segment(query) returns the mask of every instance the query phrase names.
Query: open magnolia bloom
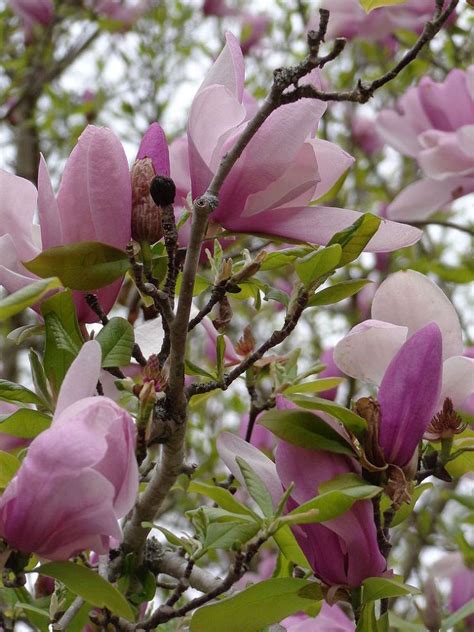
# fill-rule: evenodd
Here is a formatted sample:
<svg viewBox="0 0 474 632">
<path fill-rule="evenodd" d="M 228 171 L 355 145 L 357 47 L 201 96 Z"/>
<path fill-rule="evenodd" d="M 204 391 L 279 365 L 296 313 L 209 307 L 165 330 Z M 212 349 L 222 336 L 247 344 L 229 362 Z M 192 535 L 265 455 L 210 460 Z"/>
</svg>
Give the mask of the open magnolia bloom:
<svg viewBox="0 0 474 632">
<path fill-rule="evenodd" d="M 399 220 L 422 220 L 452 201 L 474 191 L 474 64 L 466 70 L 453 69 L 442 83 L 437 83 L 428 77 L 423 77 L 417 87 L 410 88 L 398 101 L 396 110 L 383 110 L 377 118 L 378 131 L 386 141 L 403 154 L 415 157 L 425 177 L 405 188 L 388 207 L 388 217 Z"/>
<path fill-rule="evenodd" d="M 281 238 L 325 245 L 336 232 L 349 226 L 362 215 L 356 211 L 309 204 L 327 194 L 353 163 L 353 158 L 335 144 L 314 137 L 326 104 L 317 100 L 304 98 L 276 109 L 265 121 L 252 138 L 233 167 L 220 190 L 218 207 L 210 216 L 210 221 L 232 232 L 270 235 Z M 192 103 L 186 138 L 175 141 L 170 147 L 171 175 L 177 187 L 177 201 L 183 204 L 189 192 L 196 198 L 205 192 L 226 153 L 232 148 L 256 110 L 255 102 L 244 91 L 244 64 L 239 42 L 228 32 L 226 45 L 204 80 Z M 414 227 L 383 220 L 381 226 L 366 248 L 370 251 L 384 252 L 414 244 L 422 234 Z M 314 72 L 306 77 L 307 82 L 319 83 L 318 75 Z"/>
<path fill-rule="evenodd" d="M 66 164 L 57 196 L 54 195 L 45 161 L 41 156 L 38 177 L 38 191 L 29 181 L 0 170 L 0 188 L 2 192 L 0 208 L 0 282 L 10 294 L 38 279 L 21 264 L 36 257 L 41 251 L 56 246 L 83 241 L 99 241 L 124 250 L 131 236 L 131 185 L 127 160 L 121 143 L 110 129 L 88 126 L 81 135 Z M 119 292 L 121 279 L 97 291 L 100 304 L 106 313 L 111 309 Z M 79 322 L 95 322 L 99 318 L 88 306 L 81 291 L 73 293 Z M 39 226 L 32 221 L 37 207 L 39 216 Z"/>
<path fill-rule="evenodd" d="M 83 347 L 67 373 L 62 385 L 51 427 L 33 440 L 16 475 L 7 486 L 0 500 L 0 534 L 11 548 L 52 560 L 65 560 L 83 550 L 91 549 L 100 554 L 108 552 L 110 537 L 121 540 L 121 531 L 118 520 L 132 508 L 138 489 L 138 469 L 135 457 L 135 426 L 129 414 L 107 397 L 93 397 L 100 371 L 101 349 L 97 341 L 88 341 Z"/>
<path fill-rule="evenodd" d="M 398 361 L 395 369 L 393 364 L 405 343 L 419 333 L 421 339 L 415 339 L 411 346 L 405 347 L 405 357 L 406 373 L 411 367 L 418 372 L 418 376 L 405 374 L 405 378 L 399 384 L 411 382 L 410 392 L 398 392 L 399 401 L 408 401 L 412 395 L 416 400 L 416 392 L 428 373 L 436 378 L 438 345 L 442 362 L 442 380 L 436 400 L 434 413 L 441 412 L 448 397 L 454 409 L 461 410 L 474 390 L 474 359 L 463 356 L 462 332 L 459 319 L 453 306 L 443 292 L 427 277 L 415 271 L 408 270 L 394 273 L 387 278 L 376 291 L 372 304 L 371 319 L 363 322 L 353 328 L 335 347 L 334 360 L 343 372 L 355 378 L 378 385 L 387 384 L 382 392 L 384 398 L 388 390 L 387 383 L 396 380 L 395 370 L 400 371 L 403 361 Z M 436 386 L 434 378 L 429 388 L 431 395 Z M 425 423 L 418 419 L 419 425 Z M 419 348 L 415 344 L 418 340 Z"/>
<path fill-rule="evenodd" d="M 382 575 L 386 570 L 386 561 L 378 549 L 376 529 L 373 517 L 372 503 L 368 500 L 359 500 L 341 516 L 320 524 L 302 524 L 293 528 L 294 534 L 316 576 L 328 585 L 360 586 L 365 578 Z M 224 432 L 218 437 L 217 446 L 220 456 L 237 480 L 243 483 L 243 477 L 236 461 L 237 455 L 245 460 L 262 480 L 270 493 L 275 507 L 288 486 L 294 482 L 294 487 L 288 502 L 288 509 L 292 510 L 316 496 L 319 486 L 341 474 L 353 473 L 361 475 L 361 467 L 355 460 L 344 455 L 302 448 L 280 441 L 275 454 L 275 463 L 256 448 L 235 435 Z"/>
</svg>

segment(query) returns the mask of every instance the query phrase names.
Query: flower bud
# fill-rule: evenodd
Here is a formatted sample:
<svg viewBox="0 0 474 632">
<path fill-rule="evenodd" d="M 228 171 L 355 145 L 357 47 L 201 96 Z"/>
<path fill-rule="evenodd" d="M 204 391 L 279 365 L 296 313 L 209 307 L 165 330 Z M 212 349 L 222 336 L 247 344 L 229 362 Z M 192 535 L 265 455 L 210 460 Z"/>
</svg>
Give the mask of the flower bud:
<svg viewBox="0 0 474 632">
<path fill-rule="evenodd" d="M 171 205 L 174 203 L 176 192 L 176 187 L 172 179 L 165 176 L 157 175 L 150 184 L 150 195 L 157 206 L 161 207 Z"/>
<path fill-rule="evenodd" d="M 150 194 L 150 183 L 155 176 L 153 165 L 151 158 L 145 158 L 136 160 L 132 168 L 131 174 L 132 186 L 132 238 L 139 242 L 146 241 L 150 243 L 154 243 L 162 237 L 161 216 L 160 208 L 157 207 Z"/>
</svg>

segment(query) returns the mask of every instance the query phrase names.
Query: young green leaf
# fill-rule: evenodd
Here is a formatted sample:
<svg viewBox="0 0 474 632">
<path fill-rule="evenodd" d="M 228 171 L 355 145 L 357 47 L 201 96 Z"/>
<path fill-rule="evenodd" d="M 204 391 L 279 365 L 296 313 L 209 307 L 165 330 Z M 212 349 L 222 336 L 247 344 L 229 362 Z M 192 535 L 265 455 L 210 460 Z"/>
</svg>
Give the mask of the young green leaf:
<svg viewBox="0 0 474 632">
<path fill-rule="evenodd" d="M 248 491 L 251 497 L 260 508 L 266 517 L 273 515 L 273 507 L 272 498 L 267 488 L 261 479 L 246 461 L 237 455 L 236 461 L 242 473 Z"/>
<path fill-rule="evenodd" d="M 101 344 L 102 354 L 102 367 L 107 368 L 129 365 L 134 344 L 134 332 L 133 327 L 126 319 L 118 317 L 114 317 L 100 330 L 95 339 Z"/>
<path fill-rule="evenodd" d="M 70 590 L 75 594 L 79 596 L 92 605 L 100 608 L 105 607 L 109 609 L 112 613 L 123 617 L 129 620 L 133 620 L 134 616 L 133 612 L 129 604 L 125 598 L 114 586 L 92 570 L 83 566 L 69 562 L 51 562 L 34 569 L 34 572 L 51 577 L 60 581 Z"/>
<path fill-rule="evenodd" d="M 39 302 L 46 294 L 52 290 L 62 287 L 61 280 L 56 276 L 43 279 L 32 283 L 11 294 L 0 300 L 0 321 L 5 320 L 29 307 Z"/>
<path fill-rule="evenodd" d="M 376 577 L 367 578 L 362 585 L 362 603 L 366 603 L 372 601 L 376 601 L 380 599 L 408 595 L 412 594 L 413 595 L 421 594 L 421 590 L 413 586 L 406 584 L 404 584 L 401 578 L 396 576 L 392 578 Z"/>
<path fill-rule="evenodd" d="M 335 430 L 324 421 L 312 413 L 296 409 L 288 409 L 284 410 L 270 410 L 260 416 L 257 422 L 268 429 L 281 439 L 297 446 L 315 450 L 323 450 L 353 456 L 354 452 L 349 443 Z"/>
<path fill-rule="evenodd" d="M 373 10 L 377 8 L 402 4 L 407 0 L 359 0 L 360 4 L 364 10 L 368 13 Z"/>
<path fill-rule="evenodd" d="M 41 312 L 45 321 L 46 333 L 46 342 L 44 354 L 44 366 L 46 374 L 54 391 L 58 392 L 65 375 L 76 356 L 74 349 L 79 349 L 83 344 L 71 291 L 67 290 L 53 296 L 42 303 Z M 67 332 L 67 339 L 61 334 Z M 63 347 L 69 345 L 69 351 Z M 57 323 L 60 322 L 60 330 Z"/>
<path fill-rule="evenodd" d="M 224 335 L 217 335 L 216 346 L 217 378 L 220 382 L 223 378 L 224 372 L 224 357 L 226 344 Z"/>
<path fill-rule="evenodd" d="M 84 241 L 66 245 L 53 247 L 43 251 L 35 259 L 22 263 L 27 269 L 42 278 L 49 277 L 56 273 L 64 286 L 74 290 L 91 291 L 99 289 L 112 283 L 117 279 L 125 275 L 129 267 L 128 257 L 125 252 L 107 244 L 93 241 Z"/>
<path fill-rule="evenodd" d="M 38 411 L 25 408 L 21 408 L 12 414 L 6 415 L 0 415 L 0 432 L 13 436 L 26 439 L 32 439 L 45 430 L 51 425 L 51 418 L 48 416 Z"/>
<path fill-rule="evenodd" d="M 214 522 L 209 524 L 203 544 L 203 549 L 218 549 L 231 550 L 237 545 L 245 544 L 249 540 L 256 535 L 260 528 L 260 524 L 253 522 L 242 522 Z"/>
<path fill-rule="evenodd" d="M 0 489 L 4 489 L 16 473 L 21 464 L 18 458 L 8 452 L 0 451 Z"/>
<path fill-rule="evenodd" d="M 358 257 L 380 226 L 381 218 L 367 212 L 359 218 L 352 225 L 333 236 L 328 245 L 336 244 L 340 244 L 342 248 L 342 254 L 337 267 L 343 267 Z"/>
<path fill-rule="evenodd" d="M 314 380 L 310 382 L 299 382 L 284 389 L 283 394 L 286 395 L 308 393 L 315 393 L 320 392 L 338 387 L 344 380 L 344 378 L 332 377 L 334 378 L 322 378 Z"/>
<path fill-rule="evenodd" d="M 297 394 L 290 394 L 289 399 L 302 408 L 307 408 L 313 410 L 320 410 L 329 414 L 339 420 L 346 429 L 358 435 L 366 431 L 367 425 L 366 421 L 360 416 L 348 409 L 334 402 L 322 398 L 312 397 L 307 397 Z"/>
<path fill-rule="evenodd" d="M 311 253 L 310 253 L 298 261 L 295 265 L 295 269 L 299 278 L 304 284 L 307 287 L 311 286 L 314 282 L 326 275 L 337 267 L 341 259 L 342 251 L 340 244 L 335 244 Z"/>
<path fill-rule="evenodd" d="M 196 493 L 201 494 L 210 498 L 221 507 L 227 511 L 245 515 L 252 517 L 257 517 L 255 513 L 239 502 L 227 489 L 193 480 L 190 483 L 187 490 L 188 493 Z"/>
<path fill-rule="evenodd" d="M 32 391 L 18 384 L 6 380 L 0 379 L 0 400 L 11 402 L 38 405 L 42 406 L 44 403 L 42 399 Z"/>
<path fill-rule="evenodd" d="M 332 304 L 337 303 L 355 294 L 372 281 L 368 279 L 360 279 L 358 280 L 351 280 L 337 283 L 318 292 L 311 297 L 308 303 L 308 307 L 312 307 Z"/>
<path fill-rule="evenodd" d="M 200 608 L 195 612 L 191 621 L 191 632 L 244 632 L 260 632 L 264 627 L 280 621 L 293 613 L 306 611 L 314 606 L 315 602 L 322 599 L 321 590 L 317 583 L 295 578 L 275 578 L 260 582 L 240 592 L 217 603 Z"/>
</svg>

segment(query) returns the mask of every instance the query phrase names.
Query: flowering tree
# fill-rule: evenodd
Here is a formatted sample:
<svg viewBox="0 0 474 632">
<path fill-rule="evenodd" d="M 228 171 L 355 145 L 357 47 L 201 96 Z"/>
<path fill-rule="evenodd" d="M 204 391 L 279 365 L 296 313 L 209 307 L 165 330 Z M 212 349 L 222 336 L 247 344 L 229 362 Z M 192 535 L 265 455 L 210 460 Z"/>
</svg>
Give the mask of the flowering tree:
<svg viewBox="0 0 474 632">
<path fill-rule="evenodd" d="M 3 10 L 2 133 L 10 151 L 0 172 L 0 318 L 3 330 L 0 390 L 0 628 L 46 630 L 188 630 L 192 632 L 472 630 L 474 569 L 469 540 L 474 409 L 474 359 L 468 301 L 474 272 L 462 241 L 474 232 L 465 212 L 474 189 L 474 66 L 469 66 L 473 12 L 460 0 L 323 0 L 316 12 L 309 2 L 275 3 L 273 15 L 229 2 L 207 1 L 198 10 L 184 3 L 9 1 Z M 173 115 L 191 67 L 196 89 L 181 125 Z M 83 72 L 93 59 L 95 87 L 68 93 L 68 79 Z M 207 70 L 193 58 L 198 49 L 212 57 Z M 120 82 L 102 81 L 119 67 Z"/>
</svg>

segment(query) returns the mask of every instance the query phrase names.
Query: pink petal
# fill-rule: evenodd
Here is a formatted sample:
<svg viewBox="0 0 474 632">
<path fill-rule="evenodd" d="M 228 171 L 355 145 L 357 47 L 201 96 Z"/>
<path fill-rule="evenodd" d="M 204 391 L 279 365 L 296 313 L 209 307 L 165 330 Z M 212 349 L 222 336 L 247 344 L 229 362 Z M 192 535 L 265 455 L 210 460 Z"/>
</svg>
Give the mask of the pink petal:
<svg viewBox="0 0 474 632">
<path fill-rule="evenodd" d="M 239 102 L 242 102 L 244 85 L 245 69 L 243 56 L 239 41 L 229 30 L 226 34 L 226 44 L 218 57 L 214 63 L 200 87 L 196 96 L 207 87 L 214 85 L 221 85 L 227 88 Z"/>
<path fill-rule="evenodd" d="M 413 221 L 424 220 L 436 211 L 451 203 L 455 199 L 474 191 L 474 178 L 457 176 L 440 181 L 429 179 L 422 179 L 406 187 L 393 201 L 388 207 L 387 214 L 391 219 L 403 221 Z"/>
<path fill-rule="evenodd" d="M 263 212 L 250 218 L 237 218 L 231 217 L 226 221 L 223 205 L 219 219 L 222 225 L 229 230 L 237 232 L 245 232 L 275 235 L 283 238 L 323 245 L 327 244 L 335 233 L 352 225 L 362 214 L 351 210 L 320 206 L 305 208 L 291 208 L 277 209 Z M 421 239 L 422 231 L 410 226 L 383 220 L 379 229 L 368 245 L 364 250 L 370 252 L 388 252 L 411 245 Z"/>
<path fill-rule="evenodd" d="M 456 133 L 452 133 L 428 131 L 420 136 L 420 140 L 424 148 L 420 153 L 418 157 L 419 164 L 427 177 L 443 181 L 454 176 L 465 176 L 474 174 L 474 153 L 471 149 L 471 155 L 464 151 L 461 145 L 461 137 Z M 470 138 L 466 144 L 470 145 Z"/>
<path fill-rule="evenodd" d="M 420 82 L 418 90 L 420 100 L 433 128 L 444 131 L 453 131 L 462 126 L 474 122 L 474 102 L 468 92 L 466 82 L 466 74 L 463 70 L 456 68 L 449 72 L 445 80 L 441 83 L 434 82 L 430 77 L 423 77 Z M 457 99 L 452 99 L 455 93 Z"/>
<path fill-rule="evenodd" d="M 170 169 L 171 175 L 176 187 L 176 194 L 177 204 L 184 205 L 187 196 L 191 189 L 191 185 L 188 155 L 188 143 L 187 136 L 182 136 L 172 142 L 169 149 L 170 155 Z"/>
<path fill-rule="evenodd" d="M 441 387 L 442 361 L 442 342 L 441 331 L 436 323 L 432 322 L 416 332 L 406 341 L 387 368 L 378 393 L 378 399 L 381 409 L 380 442 L 387 462 L 403 467 L 411 460 L 416 448 L 436 410 Z"/>
<path fill-rule="evenodd" d="M 443 402 L 447 396 L 453 401 L 453 406 L 457 409 L 461 408 L 465 400 L 474 393 L 474 359 L 463 356 L 453 356 L 444 361 L 443 368 L 443 377 L 440 397 L 438 404 L 438 409 L 441 409 Z"/>
<path fill-rule="evenodd" d="M 137 159 L 151 158 L 156 175 L 170 176 L 170 163 L 168 145 L 164 131 L 158 123 L 154 121 L 143 136 L 137 155 Z"/>
<path fill-rule="evenodd" d="M 227 432 L 222 432 L 217 439 L 216 445 L 219 455 L 228 468 L 240 483 L 245 484 L 242 475 L 236 461 L 236 456 L 239 456 L 247 462 L 262 480 L 267 488 L 273 500 L 274 507 L 276 507 L 280 499 L 283 494 L 283 490 L 277 472 L 275 464 L 259 450 L 235 435 Z"/>
<path fill-rule="evenodd" d="M 37 253 L 37 249 L 33 243 L 32 232 L 33 219 L 37 201 L 37 191 L 33 184 L 27 180 L 0 169 L 0 188 L 1 192 L 0 207 L 0 235 L 10 235 L 15 245 L 20 260 L 25 261 L 34 257 Z"/>
<path fill-rule="evenodd" d="M 88 126 L 81 135 L 66 164 L 58 195 L 58 201 L 64 244 L 87 240 L 101 241 L 123 249 L 131 236 L 131 185 L 127 160 L 122 146 L 111 130 Z"/>
<path fill-rule="evenodd" d="M 407 327 L 394 325 L 377 320 L 367 320 L 353 328 L 336 346 L 334 350 L 334 360 L 337 366 L 346 374 L 363 381 L 380 384 L 386 369 L 407 338 Z"/>
<path fill-rule="evenodd" d="M 99 377 L 100 371 L 102 354 L 100 345 L 97 341 L 91 340 L 84 344 L 66 374 L 59 393 L 54 417 L 55 419 L 69 406 L 79 400 L 94 395 Z"/>
<path fill-rule="evenodd" d="M 316 188 L 315 195 L 315 200 L 326 194 L 338 181 L 352 165 L 355 159 L 336 144 L 324 140 L 316 139 L 313 141 L 318 163 L 318 167 L 321 179 Z"/>
<path fill-rule="evenodd" d="M 372 305 L 372 318 L 382 320 L 402 326 L 408 327 L 408 337 L 430 322 L 436 323 L 441 331 L 443 339 L 443 359 L 456 355 L 461 355 L 463 350 L 462 341 L 462 333 L 459 319 L 453 306 L 442 290 L 427 277 L 413 270 L 406 270 L 397 272 L 389 276 L 380 286 L 375 295 Z"/>
<path fill-rule="evenodd" d="M 38 209 L 41 232 L 42 248 L 43 250 L 63 244 L 62 238 L 58 205 L 52 187 L 47 166 L 42 154 L 41 153 L 38 174 Z"/>
</svg>

